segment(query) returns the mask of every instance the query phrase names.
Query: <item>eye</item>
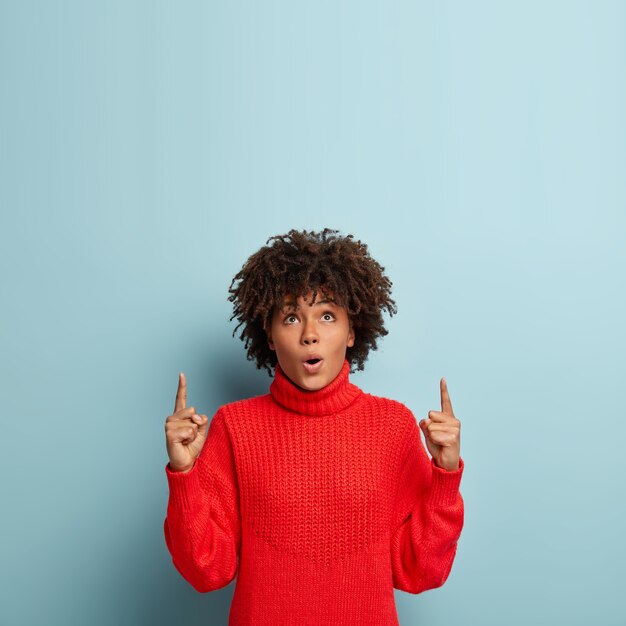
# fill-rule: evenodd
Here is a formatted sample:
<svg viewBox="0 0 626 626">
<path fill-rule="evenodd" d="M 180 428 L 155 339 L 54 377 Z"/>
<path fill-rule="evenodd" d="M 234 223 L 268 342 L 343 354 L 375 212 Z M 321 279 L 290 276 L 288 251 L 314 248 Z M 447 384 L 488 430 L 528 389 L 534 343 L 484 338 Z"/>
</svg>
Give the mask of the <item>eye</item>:
<svg viewBox="0 0 626 626">
<path fill-rule="evenodd" d="M 330 312 L 328 312 L 328 311 L 324 313 L 323 316 L 329 315 L 330 316 L 334 319 L 334 315 Z"/>
</svg>

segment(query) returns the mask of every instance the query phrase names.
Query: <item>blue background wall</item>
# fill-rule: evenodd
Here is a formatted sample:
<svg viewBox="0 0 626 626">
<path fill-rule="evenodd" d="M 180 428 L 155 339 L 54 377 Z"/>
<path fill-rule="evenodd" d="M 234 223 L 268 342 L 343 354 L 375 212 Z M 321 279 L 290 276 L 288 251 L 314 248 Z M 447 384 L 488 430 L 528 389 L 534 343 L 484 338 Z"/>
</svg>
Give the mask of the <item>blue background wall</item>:
<svg viewBox="0 0 626 626">
<path fill-rule="evenodd" d="M 417 596 L 395 592 L 402 625 L 624 625 L 624 403 L 626 12 L 624 3 L 607 1 L 501 2 L 92 2 L 73 2 L 0 1 L 0 253 L 2 286 L 0 372 L 2 437 L 0 622 L 13 625 L 225 624 L 235 583 L 208 595 L 198 594 L 174 570 L 161 533 L 167 498 L 164 424 L 173 407 L 179 370 L 188 377 L 189 401 L 211 416 L 222 403 L 268 391 L 269 377 L 246 360 L 242 342 L 233 333 L 226 288 L 247 257 L 272 236 L 296 228 L 336 228 L 366 242 L 393 282 L 399 314 L 388 320 L 389 334 L 353 381 L 367 391 L 404 401 L 420 419 L 439 407 L 439 378 L 445 375 L 461 427 L 466 523 L 451 576 L 443 587 Z"/>
</svg>

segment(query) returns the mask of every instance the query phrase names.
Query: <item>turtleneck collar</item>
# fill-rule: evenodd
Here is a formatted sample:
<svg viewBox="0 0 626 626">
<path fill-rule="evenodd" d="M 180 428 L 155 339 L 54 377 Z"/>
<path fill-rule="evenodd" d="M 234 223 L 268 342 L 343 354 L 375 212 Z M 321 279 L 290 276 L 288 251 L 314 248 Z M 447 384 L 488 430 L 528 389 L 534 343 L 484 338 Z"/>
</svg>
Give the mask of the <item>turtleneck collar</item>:
<svg viewBox="0 0 626 626">
<path fill-rule="evenodd" d="M 349 379 L 350 364 L 346 358 L 341 370 L 334 380 L 321 389 L 312 391 L 304 390 L 292 382 L 285 374 L 277 362 L 275 369 L 275 376 L 270 386 L 270 392 L 274 400 L 279 404 L 292 411 L 314 416 L 331 414 L 339 412 L 356 400 L 363 392 L 359 387 L 351 383 Z"/>
</svg>

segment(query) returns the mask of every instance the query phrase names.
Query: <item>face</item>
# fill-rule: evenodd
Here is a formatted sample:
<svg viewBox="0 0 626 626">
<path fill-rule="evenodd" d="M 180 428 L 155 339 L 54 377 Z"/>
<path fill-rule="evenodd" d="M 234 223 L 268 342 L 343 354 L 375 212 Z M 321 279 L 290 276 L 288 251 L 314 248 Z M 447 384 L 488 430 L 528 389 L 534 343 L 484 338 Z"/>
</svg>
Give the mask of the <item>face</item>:
<svg viewBox="0 0 626 626">
<path fill-rule="evenodd" d="M 302 389 L 311 391 L 323 388 L 335 379 L 344 364 L 347 348 L 354 345 L 355 336 L 346 309 L 335 304 L 332 300 L 332 293 L 325 296 L 318 290 L 315 303 L 311 307 L 312 290 L 304 298 L 300 297 L 297 302 L 288 294 L 282 308 L 278 307 L 274 311 L 270 327 L 267 332 L 269 347 L 276 352 L 278 363 L 287 377 Z M 309 365 L 306 361 L 314 357 L 321 359 L 316 365 Z"/>
</svg>

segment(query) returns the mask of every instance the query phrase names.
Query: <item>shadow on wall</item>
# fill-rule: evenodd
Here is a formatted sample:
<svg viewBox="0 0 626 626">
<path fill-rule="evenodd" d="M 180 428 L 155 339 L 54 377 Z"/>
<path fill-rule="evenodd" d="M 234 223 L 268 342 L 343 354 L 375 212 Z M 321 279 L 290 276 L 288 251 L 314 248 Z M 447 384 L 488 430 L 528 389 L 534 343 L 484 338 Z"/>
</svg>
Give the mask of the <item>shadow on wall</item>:
<svg viewBox="0 0 626 626">
<path fill-rule="evenodd" d="M 127 542 L 120 562 L 130 564 L 126 570 L 112 564 L 112 572 L 117 570 L 118 578 L 110 581 L 110 594 L 105 602 L 117 605 L 115 624 L 166 626 L 181 624 L 188 626 L 214 624 L 227 624 L 237 578 L 224 588 L 208 593 L 199 593 L 187 582 L 175 568 L 165 542 L 163 524 L 166 513 L 168 492 L 164 471 L 161 467 L 158 475 L 163 482 L 165 498 L 153 498 L 149 501 L 138 503 L 142 508 L 142 514 L 136 517 L 145 521 L 144 529 L 138 529 L 126 535 Z M 258 370 L 255 363 L 245 360 L 245 354 L 230 355 L 224 350 L 217 350 L 221 354 L 208 355 L 199 372 L 199 380 L 189 384 L 188 406 L 196 403 L 200 411 L 207 414 L 210 420 L 218 406 L 238 400 L 268 393 L 272 379 L 265 370 Z M 207 388 L 220 395 L 212 398 L 209 404 L 203 405 L 207 396 Z M 143 572 L 142 578 L 130 580 L 129 571 Z M 124 598 L 115 598 L 121 587 L 127 591 Z M 151 533 L 145 533 L 145 528 L 151 528 Z M 210 381 L 205 386 L 201 381 Z"/>
</svg>

